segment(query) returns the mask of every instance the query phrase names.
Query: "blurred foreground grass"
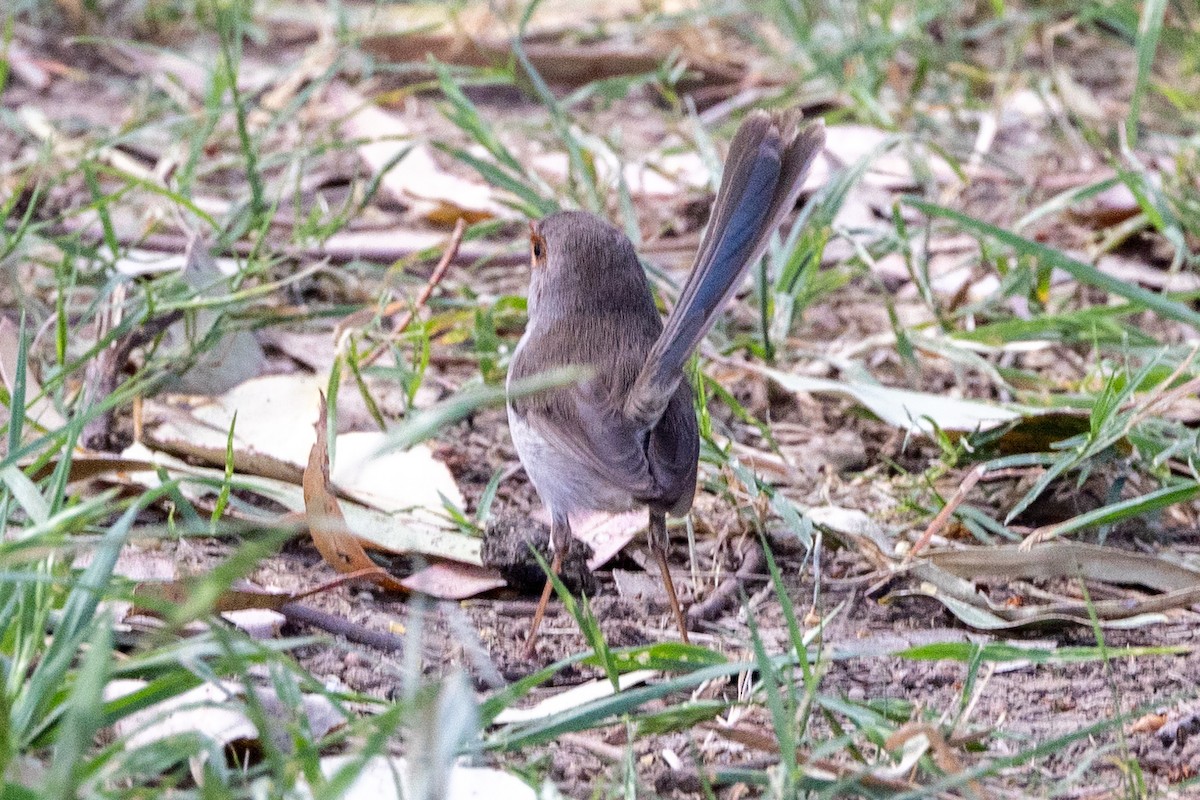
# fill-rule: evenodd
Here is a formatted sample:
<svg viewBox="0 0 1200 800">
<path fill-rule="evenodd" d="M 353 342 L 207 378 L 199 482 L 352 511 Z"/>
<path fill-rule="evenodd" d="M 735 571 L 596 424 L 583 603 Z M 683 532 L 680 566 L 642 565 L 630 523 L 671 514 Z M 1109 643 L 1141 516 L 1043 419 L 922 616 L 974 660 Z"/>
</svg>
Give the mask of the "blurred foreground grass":
<svg viewBox="0 0 1200 800">
<path fill-rule="evenodd" d="M 970 467 L 1023 471 L 1030 478 L 994 504 L 972 496 L 954 512 L 966 535 L 987 546 L 1028 535 L 1104 537 L 1131 519 L 1194 532 L 1198 491 L 1196 277 L 1200 256 L 1200 12 L 1190 3 L 801 3 L 661 3 L 423 4 L 13 0 L 0 11 L 0 193 L 4 311 L 0 339 L 6 421 L 0 476 L 0 797 L 341 797 L 385 755 L 407 754 L 408 797 L 442 798 L 455 759 L 506 766 L 549 798 L 554 775 L 542 745 L 571 734 L 620 729 L 591 796 L 729 796 L 742 783 L 767 796 L 1065 796 L 1074 784 L 1129 798 L 1195 790 L 1195 763 L 1146 777 L 1123 732 L 1143 709 L 1125 710 L 1036 741 L 1001 730 L 979 731 L 970 717 L 977 680 L 1014 656 L 991 646 L 933 648 L 918 657 L 966 666 L 958 698 L 947 707 L 823 690 L 832 655 L 820 646 L 821 627 L 841 611 L 791 597 L 772 557 L 767 599 L 779 635 L 769 643 L 750 612 L 747 639 L 726 655 L 660 642 L 631 652 L 608 648 L 587 602 L 572 608 L 593 650 L 477 696 L 459 672 L 422 676 L 420 630 L 409 631 L 408 656 L 389 700 L 318 682 L 290 655 L 311 639 L 252 639 L 210 615 L 222 592 L 281 547 L 288 534 L 221 522 L 226 503 L 248 502 L 231 460 L 202 503 L 165 467 L 157 488 L 80 480 L 85 446 L 117 451 L 130 442 L 133 400 L 164 389 L 212 395 L 272 366 L 258 340 L 279 329 L 327 333 L 355 312 L 416 296 L 454 218 L 469 218 L 456 282 L 447 283 L 399 337 L 378 312 L 305 365 L 328 379 L 330 406 L 356 395 L 382 428 L 409 417 L 405 445 L 498 398 L 510 350 L 523 319 L 522 221 L 562 207 L 586 207 L 621 223 L 643 247 L 657 289 L 668 304 L 713 178 L 719 145 L 745 107 L 799 105 L 835 125 L 828 171 L 697 368 L 706 435 L 704 483 L 746 531 L 797 537 L 808 550 L 799 563 L 818 585 L 822 578 L 807 507 L 818 489 L 801 474 L 754 474 L 751 455 L 789 455 L 780 422 L 712 370 L 733 361 L 1008 404 L 1027 418 L 1019 431 L 959 437 L 930 410 L 933 443 L 915 468 L 898 446 L 858 472 L 892 499 L 891 519 L 913 534 L 935 517 Z M 135 581 L 114 575 L 120 548 L 132 541 L 184 542 L 215 535 L 234 544 L 196 583 L 194 602 L 153 631 L 122 621 Z M 608 677 L 659 668 L 659 679 L 529 721 L 495 722 L 535 688 L 586 659 Z M 236 707 L 250 727 L 230 739 L 186 725 L 175 736 L 139 738 L 122 720 L 184 695 L 199 708 Z M 1094 647 L 1026 654 L 1053 663 L 1149 659 L 1168 650 L 1107 648 L 1095 613 Z M 392 149 L 370 155 L 368 132 L 346 133 L 351 111 L 377 100 L 408 128 L 382 131 Z M 683 730 L 690 747 L 653 787 L 642 759 L 659 739 Z M 1101 738 L 1088 757 L 1111 767 L 1042 774 L 1042 759 Z M 204 268 L 146 267 L 147 253 L 184 253 L 198 241 L 217 258 Z M 488 512 L 504 465 L 485 465 L 497 477 L 454 522 L 473 530 Z M 1097 502 L 1056 517 L 1043 501 L 1054 491 L 1079 494 L 1096 485 Z M 821 337 L 822 309 L 848 303 L 854 329 Z M 417 150 L 444 160 L 396 185 Z M 315 725 L 310 698 L 323 698 L 339 723 Z M 678 196 L 652 193 L 648 172 L 671 179 Z M 184 694 L 213 684 L 231 687 L 215 701 Z M 739 758 L 725 759 L 712 737 L 735 744 Z M 443 399 L 444 417 L 411 414 Z M 736 692 L 706 691 L 740 675 Z"/>
</svg>

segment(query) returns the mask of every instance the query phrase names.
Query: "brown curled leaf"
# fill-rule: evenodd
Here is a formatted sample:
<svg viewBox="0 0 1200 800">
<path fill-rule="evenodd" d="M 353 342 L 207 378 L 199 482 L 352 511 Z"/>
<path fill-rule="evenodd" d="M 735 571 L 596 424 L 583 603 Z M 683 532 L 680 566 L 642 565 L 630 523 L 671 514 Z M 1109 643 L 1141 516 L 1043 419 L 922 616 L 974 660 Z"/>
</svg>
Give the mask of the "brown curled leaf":
<svg viewBox="0 0 1200 800">
<path fill-rule="evenodd" d="M 404 591 L 404 586 L 369 558 L 358 539 L 348 527 L 330 480 L 327 432 L 327 418 L 325 397 L 322 392 L 319 403 L 319 415 L 316 424 L 316 441 L 312 447 L 302 483 L 307 520 L 314 544 L 326 562 L 340 573 L 354 572 L 390 591 Z"/>
</svg>

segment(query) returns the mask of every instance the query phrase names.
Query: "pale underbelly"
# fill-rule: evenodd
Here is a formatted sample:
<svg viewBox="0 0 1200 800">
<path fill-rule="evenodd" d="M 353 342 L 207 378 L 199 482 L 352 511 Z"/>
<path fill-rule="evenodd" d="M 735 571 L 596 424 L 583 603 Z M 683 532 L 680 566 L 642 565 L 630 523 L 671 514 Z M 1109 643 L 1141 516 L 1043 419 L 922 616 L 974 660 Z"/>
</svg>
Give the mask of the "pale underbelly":
<svg viewBox="0 0 1200 800">
<path fill-rule="evenodd" d="M 635 508 L 638 504 L 628 491 L 611 483 L 569 453 L 552 445 L 532 426 L 516 414 L 510 406 L 508 413 L 510 433 L 523 465 L 540 498 L 553 515 L 570 515 L 582 511 L 622 512 Z"/>
</svg>

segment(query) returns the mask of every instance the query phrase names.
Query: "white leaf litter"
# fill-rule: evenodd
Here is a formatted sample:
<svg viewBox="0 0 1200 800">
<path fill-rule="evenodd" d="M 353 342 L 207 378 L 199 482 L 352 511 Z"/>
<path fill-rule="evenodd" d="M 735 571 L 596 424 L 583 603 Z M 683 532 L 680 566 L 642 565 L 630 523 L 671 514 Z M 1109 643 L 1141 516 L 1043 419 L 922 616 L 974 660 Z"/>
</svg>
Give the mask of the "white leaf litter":
<svg viewBox="0 0 1200 800">
<path fill-rule="evenodd" d="M 198 734 L 222 746 L 238 741 L 258 741 L 259 730 L 242 709 L 245 688 L 234 682 L 208 683 L 120 719 L 112 726 L 117 737 L 124 737 L 126 748 L 132 750 L 179 735 Z M 326 697 L 308 694 L 303 696 L 302 707 L 292 713 L 304 716 L 313 735 L 318 738 L 344 723 L 345 719 Z M 125 679 L 111 681 L 105 688 L 104 699 L 109 702 L 140 690 L 148 685 L 146 681 Z M 258 698 L 270 715 L 274 705 L 282 715 L 287 713 L 277 695 L 268 689 L 257 688 Z M 287 732 L 280 726 L 281 741 L 277 745 L 287 747 Z"/>
<path fill-rule="evenodd" d="M 167 328 L 156 350 L 157 355 L 171 359 L 182 359 L 187 366 L 183 372 L 173 372 L 163 388 L 168 391 L 195 393 L 217 393 L 226 391 L 260 374 L 265 364 L 265 354 L 253 331 L 236 329 L 224 331 L 216 342 L 207 341 L 227 312 L 213 308 L 199 308 L 186 311 L 184 319 Z M 217 298 L 232 291 L 230 267 L 237 271 L 237 262 L 219 261 L 213 257 L 202 239 L 195 237 L 189 241 L 182 262 L 171 260 L 168 265 L 178 270 L 181 280 L 195 291 L 197 300 Z M 197 351 L 200 343 L 208 343 L 207 350 Z M 242 303 L 235 303 L 230 307 L 237 308 Z"/>
<path fill-rule="evenodd" d="M 153 431 L 154 440 L 194 454 L 200 451 L 221 455 L 225 452 L 229 428 L 234 425 L 233 449 L 235 453 L 270 458 L 302 470 L 315 440 L 314 424 L 325 379 L 317 376 L 295 374 L 266 376 L 248 381 L 220 396 L 206 399 L 184 413 L 148 402 L 146 415 L 160 418 Z M 374 431 L 338 434 L 333 448 L 335 459 L 331 475 L 335 487 L 362 504 L 388 513 L 409 512 L 427 524 L 450 528 L 442 511 L 444 498 L 462 508 L 463 497 L 449 469 L 434 457 L 431 448 L 421 444 L 404 451 L 379 453 L 387 441 L 386 433 Z"/>
<path fill-rule="evenodd" d="M 589 569 L 595 570 L 609 561 L 639 534 L 646 530 L 648 519 L 644 509 L 619 513 L 597 512 L 582 512 L 571 517 L 572 534 L 577 539 L 587 544 L 593 551 L 587 563 Z M 532 514 L 533 518 L 547 526 L 551 523 L 549 512 L 540 505 Z"/>
<path fill-rule="evenodd" d="M 428 145 L 416 139 L 407 123 L 400 117 L 380 108 L 344 84 L 334 82 L 328 90 L 328 98 L 342 116 L 341 127 L 346 140 L 364 140 L 356 147 L 360 158 L 376 174 L 383 172 L 380 184 L 399 201 L 411 203 L 418 214 L 435 220 L 453 216 L 457 210 L 476 218 L 513 218 L 515 213 L 493 199 L 491 188 L 486 184 L 461 178 L 442 169 L 437 163 Z"/>
<path fill-rule="evenodd" d="M 545 719 L 554 715 L 612 695 L 614 691 L 612 684 L 606 677 L 575 687 L 552 696 L 529 708 L 507 708 L 495 717 L 495 724 L 522 723 Z M 618 684 L 622 691 L 645 682 L 659 672 L 652 670 L 636 670 L 618 676 Z"/>
<path fill-rule="evenodd" d="M 748 368 L 769 378 L 788 390 L 798 392 L 838 394 L 855 400 L 891 426 L 917 434 L 930 435 L 936 429 L 969 432 L 990 429 L 1023 416 L 1016 411 L 980 401 L 954 398 L 941 395 L 864 383 L 842 381 L 797 375 L 747 363 Z"/>
<path fill-rule="evenodd" d="M 385 550 L 400 553 L 416 553 L 448 559 L 481 566 L 480 539 L 463 534 L 441 519 L 434 524 L 410 515 L 401 517 L 353 502 L 343 502 L 341 506 L 348 528 L 361 538 L 369 540 Z M 129 457 L 150 462 L 168 471 L 169 476 L 184 479 L 179 488 L 186 498 L 198 503 L 210 501 L 214 494 L 210 484 L 224 480 L 223 469 L 197 467 L 162 452 L 152 451 L 136 442 L 124 451 Z M 240 474 L 236 476 L 237 484 L 279 504 L 290 512 L 304 513 L 305 505 L 302 487 L 296 483 L 272 478 Z M 277 520 L 275 512 L 258 510 L 253 505 L 240 510 L 231 508 L 229 512 L 250 520 L 269 524 Z M 129 472 L 127 480 L 149 487 L 157 487 L 163 482 L 155 471 Z"/>
<path fill-rule="evenodd" d="M 358 758 L 352 755 L 339 755 L 321 759 L 322 772 L 329 779 L 348 763 L 357 775 L 347 792 L 340 795 L 347 800 L 413 800 L 408 778 L 409 768 L 404 758 L 376 756 L 360 765 Z M 536 800 L 537 795 L 534 790 L 514 775 L 497 769 L 455 765 L 449 772 L 443 797 L 437 800 Z M 315 797 L 307 786 L 299 786 L 295 797 L 310 800 Z"/>
</svg>

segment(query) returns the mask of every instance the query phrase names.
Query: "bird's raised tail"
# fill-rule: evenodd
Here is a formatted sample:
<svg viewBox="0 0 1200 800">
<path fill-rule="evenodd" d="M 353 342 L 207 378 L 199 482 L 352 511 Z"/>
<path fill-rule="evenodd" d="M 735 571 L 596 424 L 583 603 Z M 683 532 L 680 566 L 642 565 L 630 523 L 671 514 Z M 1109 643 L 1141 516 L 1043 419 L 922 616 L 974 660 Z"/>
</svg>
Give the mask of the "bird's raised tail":
<svg viewBox="0 0 1200 800">
<path fill-rule="evenodd" d="M 770 237 L 794 206 L 805 176 L 825 141 L 824 125 L 819 121 L 798 130 L 798 116 L 755 111 L 744 121 L 734 137 L 709 222 L 688 279 L 626 401 L 625 414 L 630 419 L 649 427 L 657 423 L 682 377 L 682 368 L 713 323 L 717 314 L 737 288 L 748 268 L 762 256 Z"/>
</svg>

